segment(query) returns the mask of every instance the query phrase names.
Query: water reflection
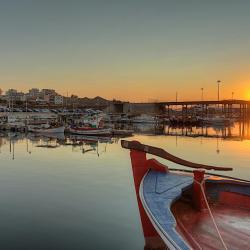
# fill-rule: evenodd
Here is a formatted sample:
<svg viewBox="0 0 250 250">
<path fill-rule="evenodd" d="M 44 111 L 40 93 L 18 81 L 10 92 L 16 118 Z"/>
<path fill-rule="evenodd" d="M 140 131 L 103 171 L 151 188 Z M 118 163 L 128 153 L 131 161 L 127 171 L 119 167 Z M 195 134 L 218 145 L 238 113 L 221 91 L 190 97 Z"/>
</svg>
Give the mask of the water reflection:
<svg viewBox="0 0 250 250">
<path fill-rule="evenodd" d="M 135 131 L 135 133 L 151 135 L 162 135 L 177 136 L 198 137 L 202 137 L 221 138 L 229 140 L 250 140 L 250 121 L 240 121 L 232 124 L 228 126 L 219 126 L 219 125 L 199 127 L 193 126 L 175 126 L 159 124 L 160 125 L 150 124 L 117 124 L 115 128 L 127 129 L 131 129 Z"/>
<path fill-rule="evenodd" d="M 0 198 L 1 202 L 0 211 L 1 216 L 0 237 L 4 249 L 19 249 L 18 245 L 24 245 L 23 249 L 39 249 L 36 244 L 42 245 L 40 249 L 54 249 L 53 245 L 61 249 L 71 249 L 76 241 L 80 249 L 151 249 L 155 246 L 164 248 L 157 236 L 143 228 L 143 214 L 140 222 L 130 162 L 129 153 L 120 147 L 119 138 L 106 138 L 66 135 L 42 135 L 14 133 L 0 133 L 0 143 L 1 161 L 5 163 L 0 165 L 1 172 L 0 179 Z M 127 140 L 137 140 L 143 143 L 163 148 L 173 154 L 180 157 L 194 162 L 220 166 L 233 167 L 234 171 L 225 174 L 240 178 L 250 179 L 250 165 L 249 156 L 250 142 L 247 138 L 249 125 L 237 124 L 233 127 L 221 128 L 214 127 L 206 128 L 177 128 L 162 126 L 140 125 L 135 126 L 135 134 Z M 21 236 L 15 238 L 15 242 L 11 241 L 14 233 Z M 243 136 L 239 137 L 240 130 Z M 176 166 L 169 164 L 171 168 Z"/>
<path fill-rule="evenodd" d="M 119 142 L 119 138 L 103 137 L 88 136 L 74 135 L 54 134 L 53 135 L 49 134 L 45 134 L 41 135 L 30 133 L 26 134 L 20 133 L 8 133 L 0 135 L 0 150 L 4 145 L 9 144 L 9 150 L 13 160 L 15 159 L 15 144 L 19 143 L 23 143 L 25 140 L 26 148 L 26 152 L 31 155 L 32 151 L 31 148 L 38 148 L 55 149 L 64 146 L 70 147 L 72 152 L 78 152 L 82 154 L 94 154 L 99 157 L 102 154 L 106 153 L 108 144 L 117 143 Z"/>
<path fill-rule="evenodd" d="M 9 144 L 9 150 L 13 160 L 15 159 L 15 145 L 16 143 L 25 141 L 26 145 L 26 151 L 28 154 L 32 153 L 31 147 L 41 148 L 54 149 L 64 146 L 70 147 L 72 152 L 78 152 L 82 154 L 94 154 L 99 157 L 99 156 L 107 151 L 107 144 L 119 143 L 119 137 L 101 137 L 77 135 L 51 134 L 45 134 L 41 135 L 30 133 L 29 134 L 8 132 L 10 133 L 0 133 L 0 152 L 3 145 Z M 175 146 L 178 147 L 178 137 L 200 138 L 200 144 L 204 143 L 203 138 L 213 138 L 216 140 L 214 148 L 218 155 L 221 151 L 221 140 L 239 141 L 246 140 L 250 140 L 250 130 L 249 122 L 239 122 L 234 124 L 231 126 L 197 127 L 192 126 L 184 127 L 175 127 L 167 125 L 141 124 L 116 124 L 115 127 L 121 129 L 133 129 L 136 135 L 162 135 L 175 137 Z"/>
</svg>

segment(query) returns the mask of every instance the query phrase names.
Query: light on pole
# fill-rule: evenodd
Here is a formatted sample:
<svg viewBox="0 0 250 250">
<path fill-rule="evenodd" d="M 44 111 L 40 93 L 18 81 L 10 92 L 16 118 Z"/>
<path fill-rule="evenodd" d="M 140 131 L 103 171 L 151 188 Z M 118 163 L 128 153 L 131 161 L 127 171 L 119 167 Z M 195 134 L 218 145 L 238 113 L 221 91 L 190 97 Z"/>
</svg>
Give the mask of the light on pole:
<svg viewBox="0 0 250 250">
<path fill-rule="evenodd" d="M 217 87 L 218 87 L 217 91 L 218 101 L 220 100 L 220 85 L 221 81 L 219 79 L 217 82 Z"/>
<path fill-rule="evenodd" d="M 232 101 L 234 98 L 234 92 L 232 92 Z"/>
<path fill-rule="evenodd" d="M 203 94 L 204 88 L 201 88 L 201 101 L 203 101 Z"/>
</svg>

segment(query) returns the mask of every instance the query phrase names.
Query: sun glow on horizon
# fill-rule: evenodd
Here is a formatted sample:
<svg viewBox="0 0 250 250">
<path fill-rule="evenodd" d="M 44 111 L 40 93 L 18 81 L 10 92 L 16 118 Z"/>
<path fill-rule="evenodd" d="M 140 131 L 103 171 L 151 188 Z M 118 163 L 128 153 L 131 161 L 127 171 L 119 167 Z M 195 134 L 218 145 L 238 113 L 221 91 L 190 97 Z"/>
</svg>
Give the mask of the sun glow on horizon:
<svg viewBox="0 0 250 250">
<path fill-rule="evenodd" d="M 246 96 L 245 98 L 248 100 L 250 100 L 250 90 L 247 90 L 246 93 L 245 97 Z"/>
</svg>

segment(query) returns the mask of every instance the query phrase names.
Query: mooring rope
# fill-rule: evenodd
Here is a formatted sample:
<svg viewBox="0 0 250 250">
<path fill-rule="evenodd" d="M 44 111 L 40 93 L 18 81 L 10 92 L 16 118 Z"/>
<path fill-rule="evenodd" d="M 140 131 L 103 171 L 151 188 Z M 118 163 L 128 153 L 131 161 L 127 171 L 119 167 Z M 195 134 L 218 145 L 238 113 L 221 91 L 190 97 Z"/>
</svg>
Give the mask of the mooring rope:
<svg viewBox="0 0 250 250">
<path fill-rule="evenodd" d="M 205 178 L 201 183 L 195 180 L 193 181 L 199 184 L 201 188 L 202 193 L 204 197 L 205 201 L 207 207 L 211 218 L 217 232 L 219 236 L 221 242 L 225 250 L 229 250 L 228 249 L 225 243 L 219 230 L 216 222 L 211 210 L 207 199 L 206 196 L 203 186 L 204 182 L 205 184 Z"/>
</svg>

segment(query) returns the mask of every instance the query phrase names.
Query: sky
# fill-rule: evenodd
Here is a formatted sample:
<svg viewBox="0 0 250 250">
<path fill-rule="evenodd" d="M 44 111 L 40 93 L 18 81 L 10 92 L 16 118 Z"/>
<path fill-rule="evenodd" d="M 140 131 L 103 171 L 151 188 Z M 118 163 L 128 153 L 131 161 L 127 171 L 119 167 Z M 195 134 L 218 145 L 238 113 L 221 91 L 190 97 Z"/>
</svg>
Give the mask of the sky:
<svg viewBox="0 0 250 250">
<path fill-rule="evenodd" d="M 117 99 L 129 101 L 174 101 L 178 91 L 178 100 L 201 100 L 201 88 L 204 88 L 204 99 L 215 100 L 217 96 L 217 80 L 221 80 L 220 92 L 223 99 L 230 99 L 234 91 L 234 98 L 241 99 L 250 99 L 250 1 L 214 0 L 207 1 L 181 0 L 172 1 L 164 0 L 125 0 L 102 0 L 98 1 L 70 0 L 0 0 L 0 88 L 4 90 L 11 88 L 26 91 L 32 87 L 45 88 L 53 88 L 63 95 L 67 93 L 90 97 L 99 96 L 109 99 Z"/>
</svg>

